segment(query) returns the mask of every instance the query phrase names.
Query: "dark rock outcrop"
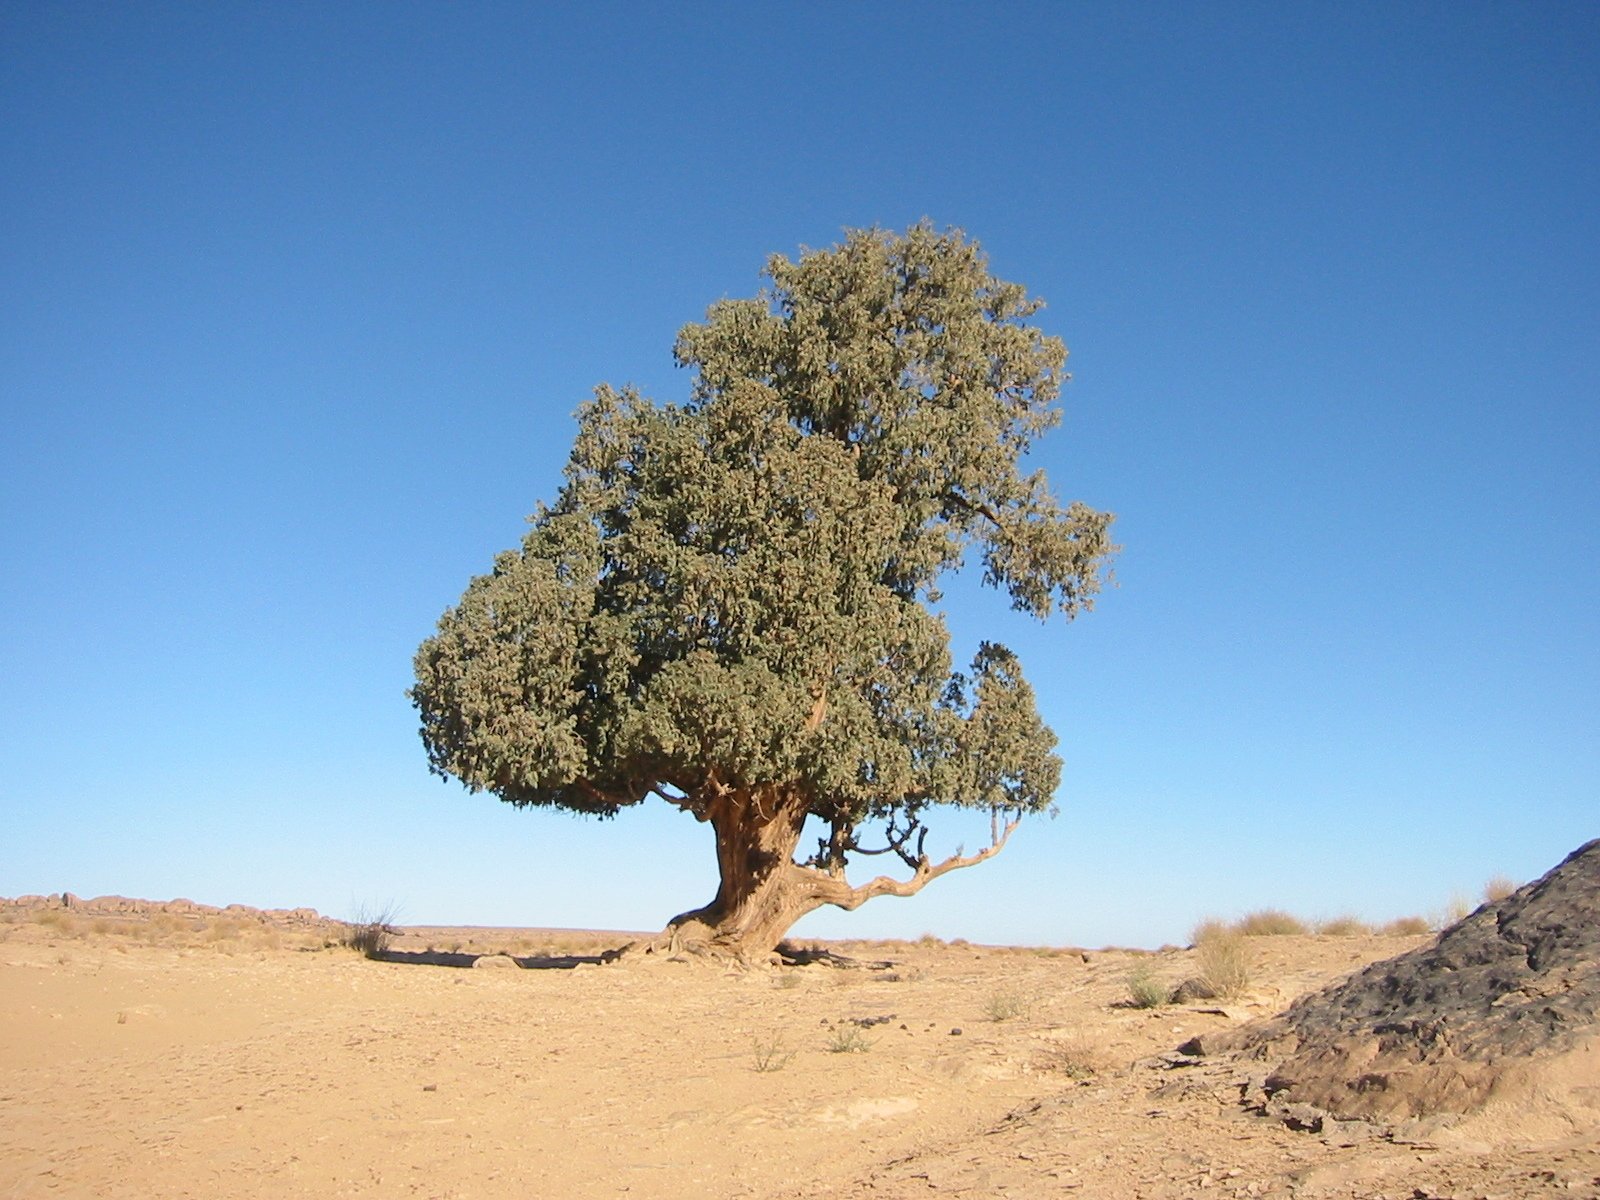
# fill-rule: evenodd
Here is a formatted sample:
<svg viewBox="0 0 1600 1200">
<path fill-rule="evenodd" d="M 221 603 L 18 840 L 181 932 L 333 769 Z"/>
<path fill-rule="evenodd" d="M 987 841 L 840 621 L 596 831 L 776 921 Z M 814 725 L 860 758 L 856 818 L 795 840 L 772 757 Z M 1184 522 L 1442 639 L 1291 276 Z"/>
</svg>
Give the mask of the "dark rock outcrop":
<svg viewBox="0 0 1600 1200">
<path fill-rule="evenodd" d="M 1263 1086 L 1273 1108 L 1307 1104 L 1341 1119 L 1394 1120 L 1473 1112 L 1513 1083 L 1526 1083 L 1539 1063 L 1582 1048 L 1589 1054 L 1600 1037 L 1600 839 L 1584 844 L 1547 875 L 1502 900 L 1485 905 L 1425 946 L 1362 970 L 1343 983 L 1299 1000 L 1281 1015 L 1227 1039 L 1227 1045 L 1192 1046 L 1192 1052 L 1228 1051 L 1271 1064 Z"/>
</svg>

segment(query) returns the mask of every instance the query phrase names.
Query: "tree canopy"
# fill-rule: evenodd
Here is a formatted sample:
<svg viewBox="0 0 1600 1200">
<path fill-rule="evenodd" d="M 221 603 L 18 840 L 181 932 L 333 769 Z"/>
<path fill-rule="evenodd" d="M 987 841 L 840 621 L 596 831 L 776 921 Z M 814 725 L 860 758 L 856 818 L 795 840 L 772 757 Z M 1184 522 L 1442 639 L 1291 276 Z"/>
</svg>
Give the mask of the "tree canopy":
<svg viewBox="0 0 1600 1200">
<path fill-rule="evenodd" d="M 987 642 L 964 671 L 953 671 L 947 627 L 937 608 L 940 579 L 976 552 L 986 581 L 1033 617 L 1075 616 L 1092 605 L 1111 553 L 1110 514 L 1056 500 L 1041 472 L 1023 474 L 1021 456 L 1057 420 L 1066 349 L 1031 323 L 1042 303 L 993 275 L 975 242 L 924 223 L 905 232 L 851 231 L 837 247 L 769 260 L 766 286 L 754 299 L 722 300 L 677 335 L 675 359 L 694 374 L 689 401 L 667 405 L 603 385 L 579 410 L 576 440 L 555 502 L 537 507 L 520 547 L 498 555 L 417 651 L 413 690 L 432 770 L 507 801 L 608 816 L 655 797 L 714 826 L 721 883 L 712 903 L 674 919 L 676 934 L 749 952 L 770 949 L 799 915 L 826 903 L 852 908 L 877 894 L 911 894 L 935 876 L 993 855 L 1021 816 L 1049 808 L 1061 767 L 1015 655 Z M 986 850 L 933 863 L 923 851 L 924 819 L 939 804 L 990 811 L 995 835 Z M 844 869 L 856 856 L 889 853 L 911 872 L 850 885 Z M 827 829 L 812 855 L 794 861 L 806 818 Z"/>
</svg>

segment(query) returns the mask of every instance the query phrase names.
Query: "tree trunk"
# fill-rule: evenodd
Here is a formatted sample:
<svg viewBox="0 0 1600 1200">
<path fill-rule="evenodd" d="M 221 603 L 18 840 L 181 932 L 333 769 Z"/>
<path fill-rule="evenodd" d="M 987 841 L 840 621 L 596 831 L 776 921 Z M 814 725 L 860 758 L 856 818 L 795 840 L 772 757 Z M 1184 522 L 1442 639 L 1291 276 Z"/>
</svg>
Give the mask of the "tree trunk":
<svg viewBox="0 0 1600 1200">
<path fill-rule="evenodd" d="M 710 904 L 672 919 L 665 932 L 674 948 L 696 949 L 748 960 L 768 955 L 799 918 L 827 904 L 849 911 L 878 896 L 913 896 L 934 878 L 988 860 L 1002 849 L 1019 822 L 1015 816 L 1001 827 L 999 811 L 993 813 L 991 845 L 970 855 L 959 852 L 936 864 L 919 854 L 910 877 L 899 880 L 883 874 L 859 886 L 851 886 L 844 876 L 842 860 L 827 869 L 795 863 L 793 856 L 808 812 L 803 796 L 783 786 L 768 785 L 754 788 L 719 790 L 702 804 L 684 805 L 715 830 L 720 879 L 719 890 Z M 657 946 L 652 942 L 635 948 L 647 953 Z"/>
<path fill-rule="evenodd" d="M 716 897 L 707 905 L 674 918 L 667 928 L 673 942 L 747 957 L 769 953 L 797 919 L 825 903 L 810 885 L 810 873 L 792 861 L 807 813 L 803 799 L 775 787 L 727 793 L 708 806 L 707 817 L 715 832 L 720 881 Z"/>
</svg>

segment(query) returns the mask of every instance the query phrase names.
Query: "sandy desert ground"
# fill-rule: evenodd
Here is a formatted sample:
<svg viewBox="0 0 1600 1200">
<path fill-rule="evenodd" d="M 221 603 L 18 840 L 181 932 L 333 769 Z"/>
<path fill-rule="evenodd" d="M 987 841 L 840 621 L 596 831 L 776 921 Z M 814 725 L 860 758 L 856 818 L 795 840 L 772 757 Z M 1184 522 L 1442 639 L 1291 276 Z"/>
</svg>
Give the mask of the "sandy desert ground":
<svg viewBox="0 0 1600 1200">
<path fill-rule="evenodd" d="M 1205 1064 L 1178 1067 L 1162 1056 L 1189 1037 L 1278 1011 L 1296 996 L 1427 939 L 1367 936 L 1251 938 L 1253 986 L 1241 1000 L 1140 1009 L 1128 1006 L 1128 973 L 1142 963 L 1175 984 L 1193 973 L 1192 952 L 1060 951 L 924 943 L 834 943 L 836 952 L 890 966 L 741 969 L 654 956 L 601 965 L 595 955 L 618 936 L 514 930 L 409 929 L 386 962 L 331 945 L 331 925 L 305 913 L 131 911 L 102 916 L 9 909 L 0 928 L 0 1197 L 927 1197 L 1384 1197 L 1395 1200 L 1600 1196 L 1600 1137 L 1593 1130 L 1539 1146 L 1454 1136 L 1384 1138 L 1300 1133 L 1241 1109 L 1236 1082 Z"/>
</svg>

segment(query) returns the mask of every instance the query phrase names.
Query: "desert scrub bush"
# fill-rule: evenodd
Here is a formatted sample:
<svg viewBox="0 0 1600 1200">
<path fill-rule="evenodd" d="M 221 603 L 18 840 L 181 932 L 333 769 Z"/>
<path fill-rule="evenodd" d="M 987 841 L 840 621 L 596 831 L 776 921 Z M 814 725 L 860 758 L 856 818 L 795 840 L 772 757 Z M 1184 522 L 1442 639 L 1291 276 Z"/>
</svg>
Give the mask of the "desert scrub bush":
<svg viewBox="0 0 1600 1200">
<path fill-rule="evenodd" d="M 1275 909 L 1265 909 L 1244 915 L 1233 927 L 1234 931 L 1246 937 L 1269 936 L 1304 935 L 1309 931 L 1303 921 L 1284 911 Z"/>
<path fill-rule="evenodd" d="M 398 916 L 398 908 L 392 903 L 370 910 L 365 904 L 359 907 L 352 921 L 346 924 L 342 939 L 343 944 L 369 958 L 376 958 L 389 948 L 396 933 L 393 923 Z"/>
<path fill-rule="evenodd" d="M 1127 974 L 1126 983 L 1130 1002 L 1134 1008 L 1151 1009 L 1168 1004 L 1172 996 L 1172 987 L 1157 977 L 1153 966 L 1142 962 Z"/>
<path fill-rule="evenodd" d="M 1036 1060 L 1036 1069 L 1061 1074 L 1074 1081 L 1081 1082 L 1091 1079 L 1106 1069 L 1106 1059 L 1101 1050 L 1079 1031 L 1051 1041 L 1041 1052 Z"/>
<path fill-rule="evenodd" d="M 1494 903 L 1505 899 L 1514 893 L 1517 889 L 1516 883 L 1505 875 L 1497 875 L 1489 879 L 1484 886 L 1482 895 L 1485 902 Z"/>
<path fill-rule="evenodd" d="M 834 1028 L 825 1048 L 831 1053 L 865 1053 L 872 1045 L 859 1026 L 852 1024 L 842 1024 Z"/>
<path fill-rule="evenodd" d="M 1462 921 L 1473 912 L 1472 902 L 1463 894 L 1457 893 L 1452 895 L 1445 907 L 1432 915 L 1431 925 L 1432 931 L 1441 931 Z"/>
<path fill-rule="evenodd" d="M 752 1068 L 758 1073 L 769 1073 L 784 1069 L 792 1060 L 795 1052 L 786 1048 L 782 1032 L 775 1032 L 765 1037 L 757 1037 L 752 1040 Z"/>
<path fill-rule="evenodd" d="M 1394 919 L 1383 925 L 1378 932 L 1386 936 L 1418 936 L 1430 932 L 1430 925 L 1427 919 L 1421 916 L 1414 915 Z"/>
<path fill-rule="evenodd" d="M 1319 936 L 1338 937 L 1362 936 L 1372 933 L 1371 929 L 1366 923 L 1351 915 L 1344 915 L 1319 922 L 1314 929 Z"/>
<path fill-rule="evenodd" d="M 984 1005 L 984 1012 L 990 1021 L 998 1023 L 1018 1018 L 1027 1014 L 1032 1008 L 1032 999 L 1020 991 L 1012 989 L 1002 989 L 991 993 L 987 998 Z"/>
<path fill-rule="evenodd" d="M 1212 935 L 1197 943 L 1196 954 L 1200 983 L 1217 998 L 1233 998 L 1242 994 L 1248 989 L 1251 979 L 1250 952 L 1245 935 L 1235 930 Z"/>
<path fill-rule="evenodd" d="M 204 939 L 212 943 L 232 940 L 241 936 L 247 924 L 231 918 L 217 918 L 207 926 L 203 926 Z"/>
</svg>

